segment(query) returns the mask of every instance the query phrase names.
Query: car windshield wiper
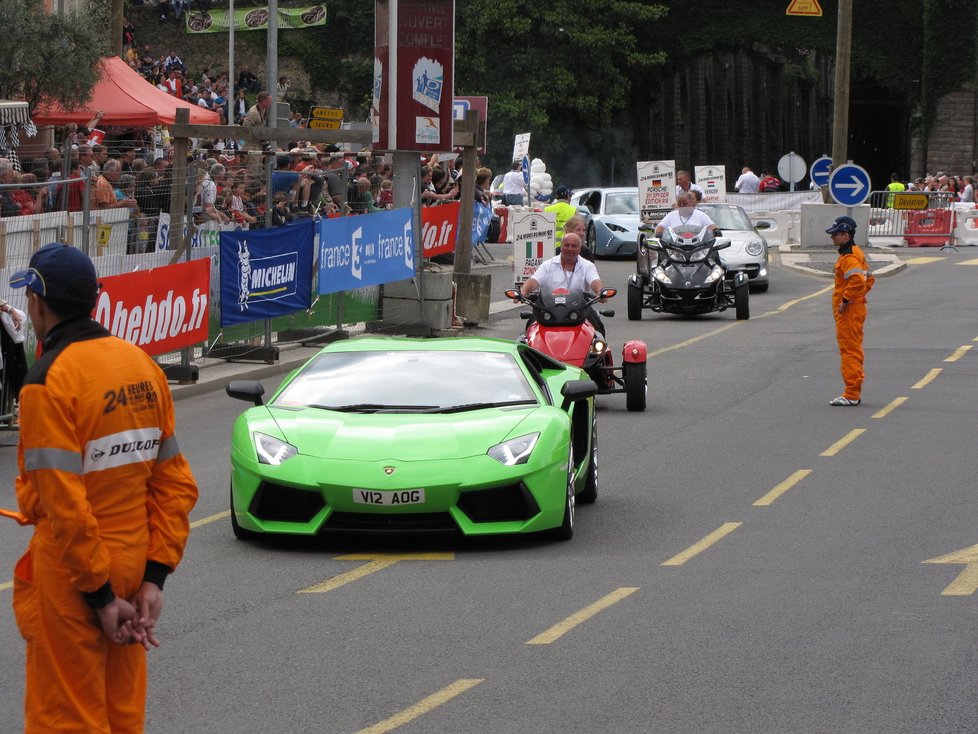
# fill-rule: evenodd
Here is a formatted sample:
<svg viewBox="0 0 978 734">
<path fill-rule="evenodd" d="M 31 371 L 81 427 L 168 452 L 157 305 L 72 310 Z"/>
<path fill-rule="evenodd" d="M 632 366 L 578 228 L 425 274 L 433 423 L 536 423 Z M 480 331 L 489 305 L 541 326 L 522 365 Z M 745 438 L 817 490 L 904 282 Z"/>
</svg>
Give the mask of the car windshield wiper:
<svg viewBox="0 0 978 734">
<path fill-rule="evenodd" d="M 363 412 L 367 413 L 390 412 L 426 412 L 438 406 L 412 405 L 398 405 L 367 403 L 355 403 L 357 404 L 337 405 L 310 404 L 305 407 L 341 412 Z"/>
<path fill-rule="evenodd" d="M 456 405 L 452 406 L 438 407 L 423 411 L 427 413 L 452 413 L 491 408 L 495 408 L 522 405 L 536 405 L 538 401 L 527 399 L 525 400 L 495 402 L 482 402 Z"/>
</svg>

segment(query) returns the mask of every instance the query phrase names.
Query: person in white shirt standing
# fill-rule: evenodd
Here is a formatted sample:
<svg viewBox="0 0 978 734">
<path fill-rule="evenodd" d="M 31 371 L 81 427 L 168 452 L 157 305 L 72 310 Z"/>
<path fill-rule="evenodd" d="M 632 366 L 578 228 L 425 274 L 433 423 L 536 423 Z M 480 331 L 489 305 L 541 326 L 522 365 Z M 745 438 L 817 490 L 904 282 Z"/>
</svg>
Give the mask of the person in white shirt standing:
<svg viewBox="0 0 978 734">
<path fill-rule="evenodd" d="M 526 191 L 526 187 L 521 169 L 521 162 L 515 159 L 512 164 L 510 172 L 504 175 L 502 185 L 502 203 L 505 205 L 511 205 L 520 206 L 524 205 L 524 198 Z"/>
<path fill-rule="evenodd" d="M 753 172 L 749 166 L 744 166 L 742 173 L 733 186 L 737 192 L 742 194 L 749 193 L 759 193 L 759 178 Z"/>
</svg>

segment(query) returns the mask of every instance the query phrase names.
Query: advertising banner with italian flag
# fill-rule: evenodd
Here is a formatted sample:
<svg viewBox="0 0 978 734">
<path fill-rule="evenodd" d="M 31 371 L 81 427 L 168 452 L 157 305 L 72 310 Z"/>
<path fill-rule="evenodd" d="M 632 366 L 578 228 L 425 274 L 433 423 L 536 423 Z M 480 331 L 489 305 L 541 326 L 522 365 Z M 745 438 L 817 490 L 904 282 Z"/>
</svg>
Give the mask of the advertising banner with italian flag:
<svg viewBox="0 0 978 734">
<path fill-rule="evenodd" d="M 541 263 L 555 255 L 556 241 L 556 220 L 554 212 L 535 212 L 515 208 L 510 210 L 510 217 L 514 250 L 514 269 L 515 283 L 517 287 L 530 278 Z"/>
</svg>

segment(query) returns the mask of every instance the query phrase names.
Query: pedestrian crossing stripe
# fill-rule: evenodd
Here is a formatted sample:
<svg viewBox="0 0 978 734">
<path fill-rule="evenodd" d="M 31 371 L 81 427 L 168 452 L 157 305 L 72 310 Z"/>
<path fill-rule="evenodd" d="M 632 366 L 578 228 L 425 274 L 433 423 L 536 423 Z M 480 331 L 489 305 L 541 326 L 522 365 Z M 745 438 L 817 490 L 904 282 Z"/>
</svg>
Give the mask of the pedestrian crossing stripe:
<svg viewBox="0 0 978 734">
<path fill-rule="evenodd" d="M 961 265 L 978 265 L 978 259 L 972 259 L 970 260 L 963 261 L 957 264 Z"/>
<path fill-rule="evenodd" d="M 905 261 L 908 264 L 926 264 L 934 262 L 940 262 L 947 258 L 942 257 L 918 256 L 920 257 L 911 258 Z"/>
<path fill-rule="evenodd" d="M 528 241 L 526 244 L 526 258 L 544 258 L 544 242 L 541 241 L 537 242 L 532 242 Z"/>
</svg>

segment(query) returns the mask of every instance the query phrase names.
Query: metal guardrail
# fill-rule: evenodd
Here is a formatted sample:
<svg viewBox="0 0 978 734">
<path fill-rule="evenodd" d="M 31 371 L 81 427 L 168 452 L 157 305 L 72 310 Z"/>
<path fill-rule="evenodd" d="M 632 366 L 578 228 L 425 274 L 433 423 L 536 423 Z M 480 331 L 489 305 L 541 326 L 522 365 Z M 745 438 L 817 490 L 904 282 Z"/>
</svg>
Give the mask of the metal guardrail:
<svg viewBox="0 0 978 734">
<path fill-rule="evenodd" d="M 869 242 L 876 246 L 940 247 L 942 251 L 950 250 L 957 251 L 955 244 L 955 230 L 957 222 L 957 213 L 953 204 L 953 196 L 943 192 L 907 192 L 873 191 L 869 197 L 870 215 L 868 229 Z"/>
</svg>

